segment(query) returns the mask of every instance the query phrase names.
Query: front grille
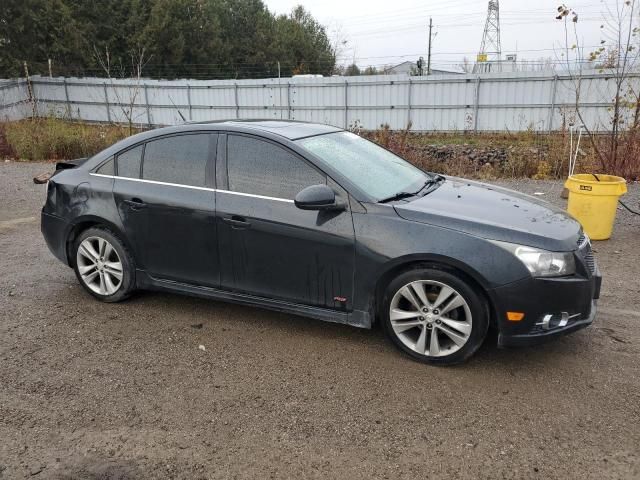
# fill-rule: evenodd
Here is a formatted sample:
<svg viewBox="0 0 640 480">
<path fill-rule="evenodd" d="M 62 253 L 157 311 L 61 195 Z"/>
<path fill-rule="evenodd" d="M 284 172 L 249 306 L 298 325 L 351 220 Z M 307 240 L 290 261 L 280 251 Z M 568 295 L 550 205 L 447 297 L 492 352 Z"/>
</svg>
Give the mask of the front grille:
<svg viewBox="0 0 640 480">
<path fill-rule="evenodd" d="M 579 255 L 581 256 L 587 268 L 592 275 L 595 271 L 595 261 L 590 241 L 583 232 L 577 241 Z"/>
<path fill-rule="evenodd" d="M 585 257 L 585 262 L 589 270 L 592 274 L 595 272 L 595 262 L 593 254 L 590 248 L 589 247 L 589 251 Z"/>
</svg>

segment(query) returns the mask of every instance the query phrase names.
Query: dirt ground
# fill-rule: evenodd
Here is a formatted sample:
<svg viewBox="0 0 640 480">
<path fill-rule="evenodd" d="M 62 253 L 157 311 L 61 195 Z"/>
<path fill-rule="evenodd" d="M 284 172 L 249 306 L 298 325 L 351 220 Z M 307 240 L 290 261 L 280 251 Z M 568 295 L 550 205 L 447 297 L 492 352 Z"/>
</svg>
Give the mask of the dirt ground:
<svg viewBox="0 0 640 480">
<path fill-rule="evenodd" d="M 121 304 L 109 305 L 95 301 L 79 287 L 72 271 L 53 258 L 40 235 L 38 218 L 45 188 L 31 184 L 32 175 L 52 168 L 50 164 L 9 163 L 0 164 L 0 479 L 28 478 L 127 479 L 158 478 L 560 478 L 640 478 L 640 218 L 620 210 L 613 239 L 594 244 L 604 279 L 599 315 L 593 327 L 536 348 L 498 350 L 492 337 L 468 364 L 452 368 L 435 368 L 413 362 L 386 341 L 380 329 L 369 331 L 239 306 L 167 294 L 141 293 Z M 562 205 L 560 182 L 516 181 L 501 183 L 525 192 L 545 192 L 544 198 Z M 640 186 L 632 185 L 626 200 L 637 209 L 640 198 Z"/>
</svg>

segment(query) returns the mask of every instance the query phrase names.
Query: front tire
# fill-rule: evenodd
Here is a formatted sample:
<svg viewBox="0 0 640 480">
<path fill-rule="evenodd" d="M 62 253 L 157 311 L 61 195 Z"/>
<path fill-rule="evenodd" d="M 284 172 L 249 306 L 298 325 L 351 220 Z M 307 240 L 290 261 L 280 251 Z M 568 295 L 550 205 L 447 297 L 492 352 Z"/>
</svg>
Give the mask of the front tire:
<svg viewBox="0 0 640 480">
<path fill-rule="evenodd" d="M 104 302 L 116 302 L 126 299 L 132 292 L 135 285 L 135 270 L 132 258 L 126 247 L 120 239 L 108 229 L 100 227 L 94 227 L 83 231 L 74 242 L 74 270 L 80 283 L 91 295 Z"/>
<path fill-rule="evenodd" d="M 476 352 L 485 338 L 488 327 L 487 309 L 485 302 L 472 286 L 461 278 L 447 271 L 434 268 L 418 268 L 400 274 L 388 286 L 383 297 L 381 315 L 386 333 L 396 346 L 416 360 L 426 363 L 440 365 L 449 365 L 463 362 Z"/>
</svg>

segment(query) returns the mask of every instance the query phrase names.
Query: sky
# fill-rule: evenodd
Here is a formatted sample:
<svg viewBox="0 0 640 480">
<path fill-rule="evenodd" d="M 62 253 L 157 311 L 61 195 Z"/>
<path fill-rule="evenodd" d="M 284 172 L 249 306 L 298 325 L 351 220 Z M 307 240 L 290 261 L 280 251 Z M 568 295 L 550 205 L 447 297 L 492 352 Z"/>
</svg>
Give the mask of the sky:
<svg viewBox="0 0 640 480">
<path fill-rule="evenodd" d="M 355 63 L 362 67 L 394 64 L 427 56 L 428 26 L 430 16 L 433 20 L 432 62 L 433 68 L 457 70 L 465 56 L 473 62 L 480 47 L 488 6 L 488 0 L 398 0 L 392 1 L 370 0 L 264 0 L 269 9 L 278 13 L 288 13 L 296 4 L 301 4 L 326 27 L 332 41 L 347 40 L 339 50 L 339 64 Z M 516 52 L 518 60 L 536 61 L 542 58 L 550 58 L 561 62 L 564 43 L 564 23 L 555 19 L 557 7 L 563 2 L 556 0 L 500 0 L 501 42 L 503 55 Z M 587 47 L 600 45 L 603 15 L 617 0 L 576 0 L 564 2 L 579 14 L 578 28 L 581 44 Z"/>
</svg>

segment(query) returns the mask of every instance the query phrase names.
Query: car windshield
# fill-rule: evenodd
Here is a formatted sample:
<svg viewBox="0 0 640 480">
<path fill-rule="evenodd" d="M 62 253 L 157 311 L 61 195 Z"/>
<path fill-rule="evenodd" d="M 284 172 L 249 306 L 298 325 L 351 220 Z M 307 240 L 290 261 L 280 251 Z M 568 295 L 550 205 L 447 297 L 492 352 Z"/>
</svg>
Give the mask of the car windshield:
<svg viewBox="0 0 640 480">
<path fill-rule="evenodd" d="M 339 132 L 300 139 L 296 142 L 340 172 L 361 190 L 379 201 L 403 192 L 410 193 L 416 193 L 431 177 L 399 157 L 381 147 L 350 132 Z"/>
</svg>

